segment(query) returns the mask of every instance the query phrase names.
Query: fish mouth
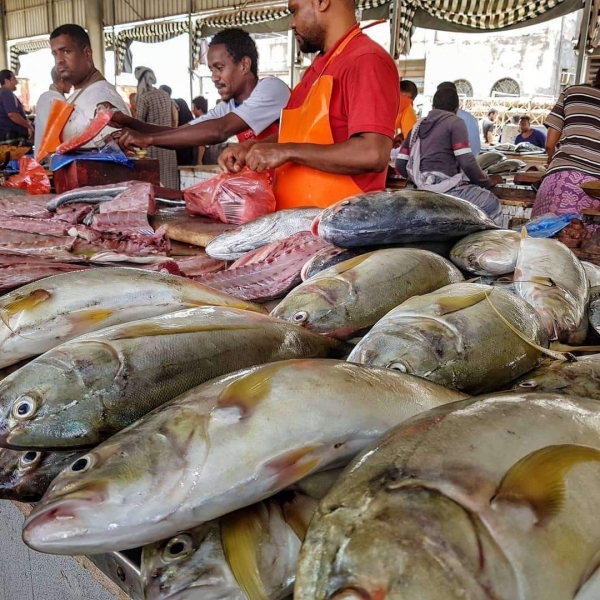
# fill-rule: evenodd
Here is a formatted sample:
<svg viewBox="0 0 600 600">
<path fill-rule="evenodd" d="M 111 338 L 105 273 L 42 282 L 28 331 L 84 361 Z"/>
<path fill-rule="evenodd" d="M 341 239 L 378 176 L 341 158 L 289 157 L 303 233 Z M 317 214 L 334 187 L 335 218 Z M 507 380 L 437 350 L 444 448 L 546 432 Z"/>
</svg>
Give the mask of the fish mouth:
<svg viewBox="0 0 600 600">
<path fill-rule="evenodd" d="M 310 227 L 310 230 L 312 234 L 316 237 L 320 236 L 318 231 L 321 218 L 321 214 L 319 214 L 313 221 Z"/>
</svg>

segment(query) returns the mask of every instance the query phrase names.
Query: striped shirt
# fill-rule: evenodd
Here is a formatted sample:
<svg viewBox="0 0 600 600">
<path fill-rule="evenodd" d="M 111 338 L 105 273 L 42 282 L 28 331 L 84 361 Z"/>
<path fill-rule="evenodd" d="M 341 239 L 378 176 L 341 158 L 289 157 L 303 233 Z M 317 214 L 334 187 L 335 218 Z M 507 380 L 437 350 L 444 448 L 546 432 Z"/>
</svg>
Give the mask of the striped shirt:
<svg viewBox="0 0 600 600">
<path fill-rule="evenodd" d="M 574 85 L 562 92 L 555 106 L 547 118 L 545 125 L 548 129 L 553 129 L 561 133 L 557 150 L 549 166 L 548 173 L 569 170 L 577 170 L 592 176 L 600 177 L 600 89 L 585 85 Z"/>
</svg>

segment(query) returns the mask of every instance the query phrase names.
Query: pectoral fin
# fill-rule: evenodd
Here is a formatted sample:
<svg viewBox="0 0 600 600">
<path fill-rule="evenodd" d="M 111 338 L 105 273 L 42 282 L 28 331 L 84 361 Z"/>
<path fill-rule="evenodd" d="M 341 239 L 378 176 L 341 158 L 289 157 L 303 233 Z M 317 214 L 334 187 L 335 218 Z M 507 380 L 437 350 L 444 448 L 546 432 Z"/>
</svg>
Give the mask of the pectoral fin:
<svg viewBox="0 0 600 600">
<path fill-rule="evenodd" d="M 96 328 L 96 326 L 112 316 L 114 310 L 101 308 L 89 308 L 76 311 L 68 315 L 67 318 L 72 327 L 73 333 L 85 333 L 85 332 Z"/>
<path fill-rule="evenodd" d="M 302 494 L 294 494 L 290 499 L 285 502 L 282 507 L 284 518 L 286 522 L 292 529 L 298 538 L 303 542 L 309 525 L 318 505 L 318 500 Z"/>
<path fill-rule="evenodd" d="M 439 308 L 439 314 L 443 315 L 465 309 L 475 305 L 482 301 L 490 294 L 492 290 L 489 290 L 470 292 L 460 295 L 456 295 L 442 296 L 437 299 L 435 303 Z"/>
<path fill-rule="evenodd" d="M 569 470 L 578 464 L 591 461 L 600 462 L 600 450 L 587 446 L 566 444 L 549 446 L 540 450 L 533 452 L 517 462 L 506 474 L 501 482 L 497 494 L 491 499 L 491 506 L 497 506 L 504 502 L 529 505 L 538 518 L 538 523 L 558 513 L 564 505 L 566 491 L 564 480 Z"/>
<path fill-rule="evenodd" d="M 268 596 L 261 578 L 258 566 L 258 558 L 257 554 L 264 536 L 263 531 L 268 525 L 268 513 L 264 503 L 259 503 L 234 512 L 221 518 L 221 540 L 227 562 L 239 586 L 250 600 L 268 600 Z"/>
<path fill-rule="evenodd" d="M 18 295 L 13 299 L 2 305 L 1 309 L 2 319 L 8 327 L 7 321 L 14 317 L 20 312 L 30 310 L 49 299 L 52 297 L 52 293 L 44 289 L 37 289 L 26 295 Z"/>
</svg>

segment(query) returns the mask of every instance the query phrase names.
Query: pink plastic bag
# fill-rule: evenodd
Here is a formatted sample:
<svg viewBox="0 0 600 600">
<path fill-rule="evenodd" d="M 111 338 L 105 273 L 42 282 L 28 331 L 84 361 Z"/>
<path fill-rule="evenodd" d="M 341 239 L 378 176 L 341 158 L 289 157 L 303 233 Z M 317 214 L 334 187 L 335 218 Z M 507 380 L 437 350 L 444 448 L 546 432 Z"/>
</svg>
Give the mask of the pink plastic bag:
<svg viewBox="0 0 600 600">
<path fill-rule="evenodd" d="M 10 177 L 5 183 L 5 187 L 25 189 L 28 193 L 33 195 L 42 194 L 48 194 L 51 188 L 49 179 L 44 168 L 36 161 L 30 157 L 25 156 L 19 159 L 19 174 Z"/>
<path fill-rule="evenodd" d="M 223 173 L 183 191 L 187 210 L 190 214 L 210 217 L 229 224 L 243 224 L 275 211 L 276 201 L 271 187 L 269 174 L 253 172 L 245 169 L 239 174 Z"/>
</svg>

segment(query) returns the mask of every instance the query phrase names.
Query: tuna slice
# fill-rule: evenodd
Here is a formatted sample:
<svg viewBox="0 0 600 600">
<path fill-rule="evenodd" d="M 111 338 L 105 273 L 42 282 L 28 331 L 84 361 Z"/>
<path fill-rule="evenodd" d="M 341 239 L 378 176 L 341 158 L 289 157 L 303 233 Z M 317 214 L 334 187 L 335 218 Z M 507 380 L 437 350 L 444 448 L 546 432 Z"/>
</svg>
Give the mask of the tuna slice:
<svg viewBox="0 0 600 600">
<path fill-rule="evenodd" d="M 303 266 L 316 252 L 330 245 L 308 232 L 304 231 L 249 253 L 234 263 L 230 269 L 198 278 L 201 283 L 230 294 L 240 299 L 263 301 L 280 297 L 301 282 L 300 273 Z"/>
<path fill-rule="evenodd" d="M 99 110 L 94 118 L 82 133 L 64 142 L 57 148 L 56 152 L 59 154 L 64 154 L 83 146 L 95 138 L 108 124 L 111 121 L 113 113 L 111 110 Z"/>
</svg>

